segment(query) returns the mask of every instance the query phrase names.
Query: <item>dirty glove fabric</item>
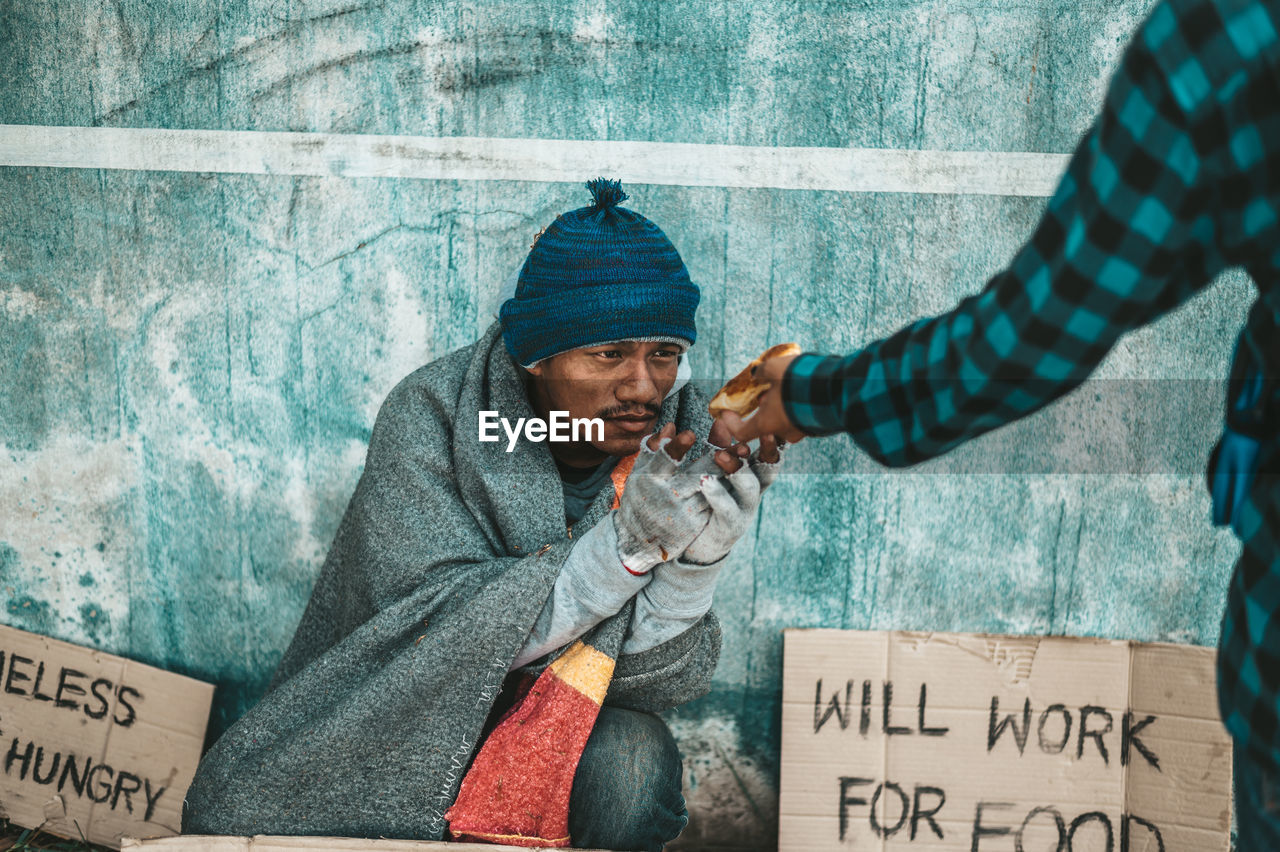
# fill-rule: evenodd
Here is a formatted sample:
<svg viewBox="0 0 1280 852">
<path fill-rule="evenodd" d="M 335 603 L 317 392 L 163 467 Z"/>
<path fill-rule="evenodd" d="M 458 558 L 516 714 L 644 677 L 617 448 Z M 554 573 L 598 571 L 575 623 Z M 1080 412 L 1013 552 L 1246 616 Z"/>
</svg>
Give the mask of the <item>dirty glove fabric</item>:
<svg viewBox="0 0 1280 852">
<path fill-rule="evenodd" d="M 755 451 L 738 470 L 726 476 L 714 462 L 715 452 L 721 448 L 705 441 L 706 452 L 688 467 L 689 473 L 699 475 L 699 486 L 711 510 L 711 516 L 706 527 L 688 547 L 682 558 L 685 563 L 708 565 L 717 562 L 728 554 L 734 544 L 754 521 L 764 490 L 775 481 L 781 469 L 783 447 L 778 447 L 779 459 L 775 462 L 763 462 Z"/>
<path fill-rule="evenodd" d="M 633 470 L 627 482 L 626 494 L 614 518 L 620 556 L 625 569 L 634 574 L 645 574 L 657 565 L 681 554 L 706 526 L 712 511 L 701 493 L 699 474 L 685 470 L 665 452 L 665 448 L 670 439 L 663 439 L 656 450 L 649 449 L 647 440 L 643 442 Z"/>
<path fill-rule="evenodd" d="M 665 562 L 653 569 L 651 582 L 636 596 L 633 619 L 622 648 L 623 654 L 637 654 L 659 646 L 686 631 L 707 615 L 711 608 L 716 580 L 725 560 L 709 565 L 694 565 L 678 559 Z"/>
<path fill-rule="evenodd" d="M 735 473 L 719 477 L 707 475 L 702 478 L 701 491 L 711 510 L 711 516 L 706 526 L 686 549 L 682 561 L 696 565 L 708 565 L 718 562 L 726 556 L 740 537 L 754 521 L 761 497 L 761 483 L 752 467 L 745 462 Z"/>
<path fill-rule="evenodd" d="M 758 457 L 758 452 L 753 452 L 749 457 L 748 461 L 760 484 L 761 495 L 776 480 L 781 471 L 786 448 L 786 444 L 780 444 L 777 449 L 780 458 L 775 462 L 765 462 Z"/>
<path fill-rule="evenodd" d="M 511 669 L 519 668 L 569 643 L 606 618 L 615 614 L 650 581 L 650 574 L 633 574 L 625 570 L 618 551 L 617 539 L 612 516 L 607 516 L 576 540 L 560 570 L 553 589 L 523 647 L 510 664 Z"/>
<path fill-rule="evenodd" d="M 698 622 L 711 608 L 715 585 L 725 557 L 739 538 L 754 521 L 763 491 L 776 480 L 782 465 L 781 448 L 778 462 L 763 462 L 754 452 L 737 472 L 726 477 L 714 461 L 714 452 L 720 448 L 705 441 L 703 454 L 685 469 L 699 477 L 699 485 L 712 511 L 708 524 L 681 557 L 663 563 L 652 571 L 653 579 L 637 596 L 634 618 L 623 648 L 624 653 L 637 653 L 658 645 Z"/>
<path fill-rule="evenodd" d="M 754 520 L 760 497 L 760 483 L 748 463 L 743 465 L 734 474 L 718 477 L 708 473 L 701 474 L 701 490 L 711 509 L 711 518 L 682 556 L 662 563 L 653 570 L 653 580 L 636 596 L 636 608 L 631 632 L 624 645 L 624 652 L 635 653 L 657 644 L 694 624 L 710 610 L 717 577 L 731 548 Z"/>
</svg>

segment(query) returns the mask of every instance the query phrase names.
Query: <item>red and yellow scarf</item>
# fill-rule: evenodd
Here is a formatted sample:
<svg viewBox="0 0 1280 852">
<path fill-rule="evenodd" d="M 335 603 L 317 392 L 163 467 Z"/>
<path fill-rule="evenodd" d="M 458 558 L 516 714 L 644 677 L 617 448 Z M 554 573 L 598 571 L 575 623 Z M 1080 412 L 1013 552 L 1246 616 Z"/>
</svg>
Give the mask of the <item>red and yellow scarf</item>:
<svg viewBox="0 0 1280 852">
<path fill-rule="evenodd" d="M 611 681 L 616 659 L 580 639 L 530 683 L 526 680 L 522 693 L 488 736 L 462 782 L 458 796 L 446 814 L 452 839 L 527 847 L 558 848 L 570 846 L 568 815 L 573 777 Z M 612 508 L 616 509 L 638 454 L 622 459 L 611 473 L 615 494 Z"/>
</svg>

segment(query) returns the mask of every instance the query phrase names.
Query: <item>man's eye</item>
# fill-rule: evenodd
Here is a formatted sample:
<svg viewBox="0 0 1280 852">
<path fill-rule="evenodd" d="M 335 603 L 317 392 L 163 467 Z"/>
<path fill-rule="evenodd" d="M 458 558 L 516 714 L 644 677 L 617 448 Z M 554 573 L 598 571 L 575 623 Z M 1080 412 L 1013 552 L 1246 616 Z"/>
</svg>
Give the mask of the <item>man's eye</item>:
<svg viewBox="0 0 1280 852">
<path fill-rule="evenodd" d="M 621 353 L 617 350 L 608 350 L 596 353 L 600 357 L 612 359 L 613 358 L 621 358 Z"/>
<path fill-rule="evenodd" d="M 680 353 L 674 350 L 657 350 L 653 353 L 652 357 L 665 359 L 669 359 L 678 357 Z"/>
</svg>

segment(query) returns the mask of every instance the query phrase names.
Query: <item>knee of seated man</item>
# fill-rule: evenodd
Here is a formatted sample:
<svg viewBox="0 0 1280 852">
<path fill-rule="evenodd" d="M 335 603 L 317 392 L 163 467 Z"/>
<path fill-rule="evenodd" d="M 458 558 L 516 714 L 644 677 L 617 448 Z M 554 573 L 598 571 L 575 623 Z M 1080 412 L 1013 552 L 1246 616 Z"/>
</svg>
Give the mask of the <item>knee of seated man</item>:
<svg viewBox="0 0 1280 852">
<path fill-rule="evenodd" d="M 615 708 L 602 708 L 583 753 L 574 781 L 571 807 L 588 808 L 606 814 L 622 834 L 630 834 L 630 828 L 643 829 L 653 825 L 655 814 L 660 813 L 668 819 L 679 819 L 682 826 L 685 813 L 681 789 L 682 763 L 674 738 L 663 721 L 653 714 Z"/>
</svg>

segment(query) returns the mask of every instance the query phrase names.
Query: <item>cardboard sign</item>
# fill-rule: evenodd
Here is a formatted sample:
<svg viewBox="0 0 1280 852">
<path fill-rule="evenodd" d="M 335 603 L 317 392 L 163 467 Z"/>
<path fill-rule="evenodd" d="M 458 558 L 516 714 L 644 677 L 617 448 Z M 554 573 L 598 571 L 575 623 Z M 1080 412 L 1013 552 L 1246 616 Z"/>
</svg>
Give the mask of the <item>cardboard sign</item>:
<svg viewBox="0 0 1280 852">
<path fill-rule="evenodd" d="M 0 805 L 10 822 L 67 837 L 118 847 L 123 836 L 152 837 L 179 833 L 182 802 L 200 756 L 213 694 L 212 685 L 79 646 L 0 625 Z"/>
<path fill-rule="evenodd" d="M 1196 852 L 1228 849 L 1231 806 L 1231 744 L 1216 711 L 1213 649 L 1086 639 L 791 629 L 785 632 L 780 827 L 780 852 L 857 849 L 926 852 Z"/>
</svg>

